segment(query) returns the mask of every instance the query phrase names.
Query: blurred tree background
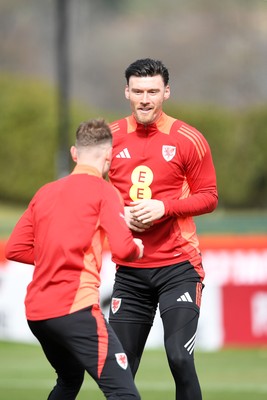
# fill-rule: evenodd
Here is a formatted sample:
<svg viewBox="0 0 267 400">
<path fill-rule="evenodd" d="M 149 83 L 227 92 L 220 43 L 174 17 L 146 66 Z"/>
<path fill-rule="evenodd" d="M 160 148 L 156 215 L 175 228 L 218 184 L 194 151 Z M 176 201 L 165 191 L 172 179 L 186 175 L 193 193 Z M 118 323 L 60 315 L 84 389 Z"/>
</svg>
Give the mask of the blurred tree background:
<svg viewBox="0 0 267 400">
<path fill-rule="evenodd" d="M 161 59 L 170 70 L 171 98 L 165 105 L 165 111 L 178 119 L 182 119 L 199 129 L 206 137 L 210 143 L 217 172 L 221 209 L 267 209 L 267 81 L 266 66 L 267 2 L 263 0 L 145 0 L 65 0 L 68 4 L 69 38 L 69 69 L 70 107 L 69 146 L 73 141 L 76 128 L 80 121 L 93 117 L 103 116 L 109 121 L 129 114 L 129 106 L 124 97 L 124 71 L 128 64 L 138 58 L 147 57 Z M 56 44 L 57 27 L 56 0 L 0 0 L 0 165 L 0 202 L 26 204 L 37 189 L 46 182 L 56 178 L 56 155 L 58 147 L 58 86 Z"/>
</svg>

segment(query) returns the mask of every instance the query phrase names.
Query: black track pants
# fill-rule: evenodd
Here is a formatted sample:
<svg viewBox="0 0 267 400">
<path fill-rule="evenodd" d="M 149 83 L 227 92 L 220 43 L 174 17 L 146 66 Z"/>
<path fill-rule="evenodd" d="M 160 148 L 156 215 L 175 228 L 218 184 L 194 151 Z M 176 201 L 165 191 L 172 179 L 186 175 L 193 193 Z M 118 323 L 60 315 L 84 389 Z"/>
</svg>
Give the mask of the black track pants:
<svg viewBox="0 0 267 400">
<path fill-rule="evenodd" d="M 55 370 L 58 376 L 56 384 L 48 398 L 50 400 L 75 400 L 84 379 L 85 370 L 97 383 L 107 399 L 112 400 L 140 400 L 140 397 L 135 386 L 130 368 L 127 362 L 124 351 L 112 329 L 106 322 L 98 306 L 93 306 L 62 317 L 39 321 L 27 321 L 33 333 L 39 341 L 48 360 Z"/>
</svg>

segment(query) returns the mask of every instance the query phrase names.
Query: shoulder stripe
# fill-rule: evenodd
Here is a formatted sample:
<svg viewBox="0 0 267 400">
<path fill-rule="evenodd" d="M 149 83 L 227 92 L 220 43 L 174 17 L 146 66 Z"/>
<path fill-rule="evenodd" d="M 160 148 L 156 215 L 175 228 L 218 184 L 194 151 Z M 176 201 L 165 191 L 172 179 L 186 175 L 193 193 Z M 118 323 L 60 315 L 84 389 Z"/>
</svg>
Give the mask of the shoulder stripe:
<svg viewBox="0 0 267 400">
<path fill-rule="evenodd" d="M 197 150 L 200 160 L 203 158 L 206 152 L 206 147 L 202 139 L 197 133 L 197 132 L 192 130 L 188 127 L 184 125 L 182 125 L 178 130 L 178 132 L 189 139 L 195 146 Z"/>
<path fill-rule="evenodd" d="M 119 124 L 118 123 L 114 123 L 110 125 L 111 134 L 112 133 L 117 132 L 119 129 Z"/>
</svg>

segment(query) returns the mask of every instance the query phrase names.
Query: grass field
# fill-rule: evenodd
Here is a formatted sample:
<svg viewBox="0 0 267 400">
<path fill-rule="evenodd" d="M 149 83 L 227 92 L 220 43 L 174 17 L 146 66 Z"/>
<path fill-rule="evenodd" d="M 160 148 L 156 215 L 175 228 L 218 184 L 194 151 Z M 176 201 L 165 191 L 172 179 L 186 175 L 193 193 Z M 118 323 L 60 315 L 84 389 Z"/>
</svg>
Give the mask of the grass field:
<svg viewBox="0 0 267 400">
<path fill-rule="evenodd" d="M 203 400 L 267 400 L 267 347 L 254 349 L 225 349 L 218 352 L 204 352 L 196 351 L 195 358 L 203 394 Z M 38 345 L 23 344 L 0 341 L 0 400 L 46 400 L 49 393 L 55 382 L 55 375 Z M 142 396 L 142 400 L 175 400 L 174 385 L 167 363 L 165 354 L 163 349 L 154 350 L 146 349 L 135 381 Z M 250 217 L 239 214 L 234 219 L 232 215 L 225 216 L 218 213 L 215 219 L 203 219 L 204 223 L 200 222 L 199 228 L 200 232 L 220 232 L 218 225 L 222 232 L 225 228 L 221 221 L 227 222 L 227 231 L 239 232 L 236 227 L 242 228 L 242 232 L 266 232 L 267 220 L 267 212 L 260 214 L 251 214 Z M 21 207 L 16 207 L 0 204 L 0 239 L 7 237 L 25 208 Z M 104 400 L 104 397 L 92 379 L 87 375 L 77 400 Z"/>
<path fill-rule="evenodd" d="M 267 396 L 267 348 L 263 349 L 229 349 L 216 352 L 196 352 L 195 358 L 203 392 L 203 400 L 266 400 Z M 55 375 L 44 356 L 39 345 L 0 342 L 0 400 L 45 400 L 54 383 Z M 174 400 L 174 385 L 168 368 L 164 350 L 160 349 L 155 350 L 147 349 L 144 354 L 136 381 L 143 400 Z M 103 400 L 104 397 L 92 379 L 87 376 L 77 400 Z"/>
</svg>

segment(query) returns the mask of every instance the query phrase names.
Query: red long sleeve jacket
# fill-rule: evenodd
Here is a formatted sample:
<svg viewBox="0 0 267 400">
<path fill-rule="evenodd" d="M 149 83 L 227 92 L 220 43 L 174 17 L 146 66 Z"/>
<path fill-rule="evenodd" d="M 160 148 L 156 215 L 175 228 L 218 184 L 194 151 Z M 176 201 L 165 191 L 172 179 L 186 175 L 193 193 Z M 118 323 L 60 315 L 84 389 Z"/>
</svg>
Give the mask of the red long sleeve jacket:
<svg viewBox="0 0 267 400">
<path fill-rule="evenodd" d="M 32 282 L 28 286 L 25 302 L 27 320 L 41 320 L 65 315 L 99 302 L 99 292 L 102 246 L 106 233 L 108 238 L 110 247 L 115 257 L 129 261 L 138 257 L 139 251 L 127 226 L 124 219 L 124 211 L 118 194 L 112 185 L 104 180 L 96 169 L 79 165 L 74 170 L 72 174 L 42 187 L 33 198 L 25 212 L 15 227 L 7 243 L 5 250 L 7 259 L 35 265 Z"/>
<path fill-rule="evenodd" d="M 204 272 L 199 266 L 201 259 L 198 240 L 193 216 L 211 212 L 216 208 L 218 200 L 215 171 L 209 146 L 203 135 L 194 128 L 183 122 L 170 117 L 163 113 L 156 123 L 145 126 L 137 123 L 133 115 L 110 124 L 113 135 L 113 156 L 109 176 L 111 182 L 120 192 L 124 200 L 125 205 L 129 206 L 131 201 L 146 199 L 155 199 L 163 201 L 165 208 L 165 215 L 146 231 L 142 233 L 133 232 L 134 236 L 142 239 L 144 244 L 144 257 L 140 260 L 125 262 L 118 257 L 114 257 L 114 261 L 121 265 L 144 268 L 166 266 L 188 260 L 194 265 L 200 274 L 204 277 Z"/>
</svg>

